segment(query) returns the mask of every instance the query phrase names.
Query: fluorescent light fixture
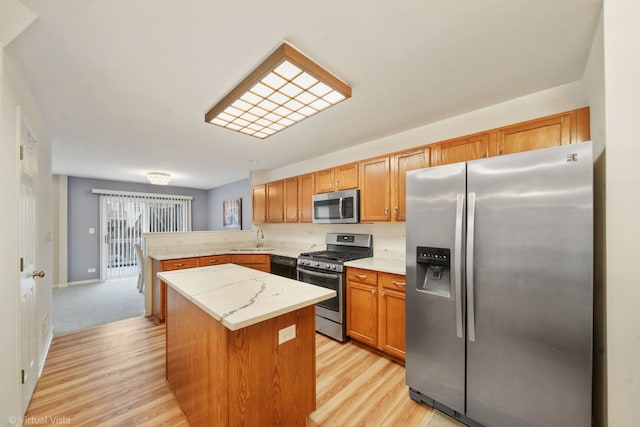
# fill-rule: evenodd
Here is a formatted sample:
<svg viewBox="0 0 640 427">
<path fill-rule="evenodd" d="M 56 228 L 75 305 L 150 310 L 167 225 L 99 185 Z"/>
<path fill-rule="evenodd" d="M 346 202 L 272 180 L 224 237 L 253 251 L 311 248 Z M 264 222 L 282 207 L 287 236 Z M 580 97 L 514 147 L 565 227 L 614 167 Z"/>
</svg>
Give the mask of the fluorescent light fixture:
<svg viewBox="0 0 640 427">
<path fill-rule="evenodd" d="M 171 178 L 170 174 L 159 172 L 148 172 L 147 177 L 151 184 L 158 185 L 168 185 L 171 179 Z"/>
<path fill-rule="evenodd" d="M 295 49 L 287 43 L 283 44 L 210 110 L 205 116 L 205 121 L 215 125 L 259 138 L 264 139 L 329 107 L 351 97 L 351 89 L 348 85 Z"/>
</svg>

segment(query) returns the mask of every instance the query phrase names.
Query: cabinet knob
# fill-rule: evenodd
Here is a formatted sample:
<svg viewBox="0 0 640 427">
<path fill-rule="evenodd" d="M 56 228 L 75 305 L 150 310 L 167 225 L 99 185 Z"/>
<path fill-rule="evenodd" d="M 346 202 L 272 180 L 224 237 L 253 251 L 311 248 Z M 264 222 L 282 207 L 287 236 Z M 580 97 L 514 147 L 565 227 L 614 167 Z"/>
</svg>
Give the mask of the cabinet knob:
<svg viewBox="0 0 640 427">
<path fill-rule="evenodd" d="M 395 207 L 394 210 L 394 219 L 397 219 L 398 217 L 398 207 Z"/>
<path fill-rule="evenodd" d="M 385 296 L 385 293 L 383 292 L 382 291 L 380 295 L 383 297 Z"/>
<path fill-rule="evenodd" d="M 376 293 L 376 291 L 372 289 L 370 292 L 372 295 Z"/>
<path fill-rule="evenodd" d="M 176 267 L 181 267 L 185 265 L 182 263 L 177 263 L 173 265 Z"/>
<path fill-rule="evenodd" d="M 212 263 L 217 263 L 218 261 L 218 259 L 213 259 L 208 261 L 210 262 L 208 263 L 214 264 Z"/>
<path fill-rule="evenodd" d="M 389 208 L 385 208 L 385 219 L 389 219 Z"/>
<path fill-rule="evenodd" d="M 393 280 L 395 281 L 392 281 L 393 284 L 399 286 L 406 286 L 406 282 L 400 282 Z"/>
<path fill-rule="evenodd" d="M 356 274 L 356 277 L 360 279 L 366 279 L 367 276 L 365 275 Z"/>
</svg>

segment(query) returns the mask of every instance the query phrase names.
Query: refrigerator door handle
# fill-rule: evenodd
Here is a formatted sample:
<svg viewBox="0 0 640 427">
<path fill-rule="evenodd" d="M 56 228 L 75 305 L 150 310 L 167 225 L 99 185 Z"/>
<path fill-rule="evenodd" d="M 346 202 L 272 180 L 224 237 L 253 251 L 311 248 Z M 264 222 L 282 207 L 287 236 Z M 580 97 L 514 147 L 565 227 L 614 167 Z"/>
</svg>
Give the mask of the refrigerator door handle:
<svg viewBox="0 0 640 427">
<path fill-rule="evenodd" d="M 467 235 L 466 258 L 466 279 L 467 301 L 467 311 L 468 336 L 470 341 L 476 342 L 475 317 L 474 279 L 474 241 L 476 194 L 471 191 L 468 195 Z"/>
<path fill-rule="evenodd" d="M 454 280 L 456 304 L 456 321 L 457 337 L 463 338 L 463 319 L 462 296 L 462 235 L 464 206 L 464 194 L 457 194 L 455 232 L 454 265 Z"/>
</svg>

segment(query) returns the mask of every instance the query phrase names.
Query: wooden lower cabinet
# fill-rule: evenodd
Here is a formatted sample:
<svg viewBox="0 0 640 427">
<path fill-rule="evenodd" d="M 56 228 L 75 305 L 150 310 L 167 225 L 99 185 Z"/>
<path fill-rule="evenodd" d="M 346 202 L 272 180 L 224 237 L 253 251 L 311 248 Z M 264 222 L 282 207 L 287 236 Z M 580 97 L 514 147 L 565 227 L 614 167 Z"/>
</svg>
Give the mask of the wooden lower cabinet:
<svg viewBox="0 0 640 427">
<path fill-rule="evenodd" d="M 378 279 L 380 288 L 379 307 L 379 338 L 378 347 L 382 350 L 404 360 L 406 351 L 406 310 L 405 306 L 406 298 L 405 285 L 406 287 L 405 276 L 386 273 L 379 273 Z"/>
<path fill-rule="evenodd" d="M 230 262 L 230 255 L 213 255 L 211 256 L 205 256 L 199 257 L 198 266 L 200 267 L 216 265 L 224 264 Z"/>
<path fill-rule="evenodd" d="M 265 272 L 270 273 L 270 255 L 256 254 L 232 254 L 230 258 L 231 263 L 243 266 L 257 270 Z"/>
<path fill-rule="evenodd" d="M 405 304 L 405 276 L 348 267 L 347 272 L 347 334 L 353 339 L 378 349 L 392 356 L 397 359 L 404 360 L 406 347 Z"/>
<path fill-rule="evenodd" d="M 232 331 L 169 286 L 166 337 L 166 370 L 167 380 L 182 410 L 193 427 L 203 426 L 307 426 L 307 416 L 316 409 L 315 328 L 315 306 L 309 306 L 238 330 Z M 296 325 L 296 338 L 278 345 L 278 334 L 280 330 L 291 325 Z"/>
<path fill-rule="evenodd" d="M 164 322 L 166 317 L 166 284 L 162 281 L 154 277 L 153 284 L 152 315 L 159 323 Z M 181 258 L 179 259 L 165 260 L 160 262 L 160 266 L 159 271 L 167 271 L 199 267 L 199 258 Z"/>
</svg>

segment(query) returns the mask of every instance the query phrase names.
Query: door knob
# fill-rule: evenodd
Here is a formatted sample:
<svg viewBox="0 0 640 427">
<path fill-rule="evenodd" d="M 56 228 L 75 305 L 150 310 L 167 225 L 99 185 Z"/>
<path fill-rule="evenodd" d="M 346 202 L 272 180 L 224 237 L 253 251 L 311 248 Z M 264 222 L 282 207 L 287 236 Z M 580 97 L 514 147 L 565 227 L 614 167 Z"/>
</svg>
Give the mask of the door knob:
<svg viewBox="0 0 640 427">
<path fill-rule="evenodd" d="M 45 276 L 45 272 L 43 271 L 39 271 L 41 272 L 34 271 L 32 274 L 32 278 L 44 278 Z"/>
</svg>

